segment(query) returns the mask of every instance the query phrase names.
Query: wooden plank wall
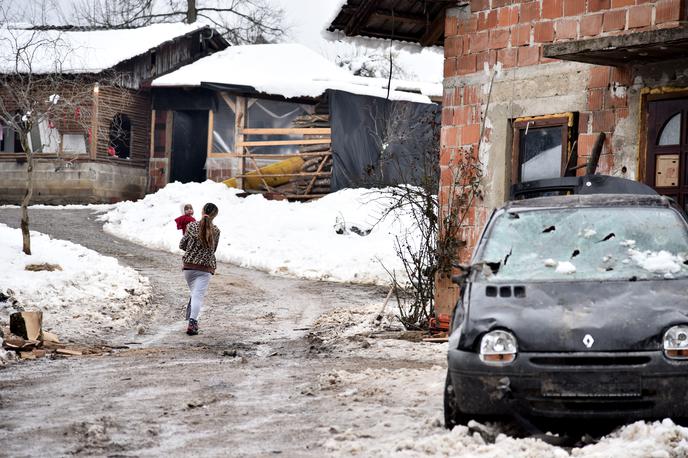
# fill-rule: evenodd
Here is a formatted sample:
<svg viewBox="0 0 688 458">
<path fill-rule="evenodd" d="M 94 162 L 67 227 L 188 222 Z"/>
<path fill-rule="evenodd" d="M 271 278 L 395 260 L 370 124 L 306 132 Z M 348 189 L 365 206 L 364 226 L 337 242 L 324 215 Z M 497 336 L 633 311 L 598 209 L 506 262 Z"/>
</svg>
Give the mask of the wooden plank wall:
<svg viewBox="0 0 688 458">
<path fill-rule="evenodd" d="M 132 90 L 108 87 L 101 87 L 99 91 L 97 142 L 96 160 L 119 161 L 133 166 L 146 167 L 150 156 L 151 104 L 151 97 L 149 92 L 143 93 Z M 122 159 L 108 155 L 107 151 L 109 140 L 110 123 L 117 113 L 125 114 L 130 118 L 132 129 L 132 143 L 130 159 Z"/>
</svg>

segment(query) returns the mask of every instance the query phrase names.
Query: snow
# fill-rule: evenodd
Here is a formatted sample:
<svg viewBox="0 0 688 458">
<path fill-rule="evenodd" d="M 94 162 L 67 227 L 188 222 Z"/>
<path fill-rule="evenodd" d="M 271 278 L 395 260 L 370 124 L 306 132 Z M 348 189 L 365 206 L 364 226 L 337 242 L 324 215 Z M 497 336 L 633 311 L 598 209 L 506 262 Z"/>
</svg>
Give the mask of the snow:
<svg viewBox="0 0 688 458">
<path fill-rule="evenodd" d="M 597 234 L 597 231 L 591 228 L 585 228 L 579 235 L 587 239 L 589 239 L 593 237 Z"/>
<path fill-rule="evenodd" d="M 244 198 L 236 197 L 240 191 L 212 181 L 201 183 L 171 183 L 161 190 L 136 202 L 123 202 L 115 205 L 114 209 L 100 217 L 107 232 L 142 245 L 181 254 L 178 245 L 181 235 L 173 220 L 182 213 L 181 208 L 185 203 L 192 203 L 198 218 L 205 202 L 214 202 L 219 208 L 219 214 L 214 223 L 223 231 L 216 255 L 218 260 L 279 275 L 329 281 L 387 285 L 390 281 L 384 267 L 401 272 L 402 267 L 394 249 L 394 236 L 413 229 L 412 218 L 402 215 L 398 218 L 388 218 L 375 225 L 385 206 L 380 192 L 366 189 L 349 189 L 340 191 L 308 203 L 267 200 L 259 194 Z M 368 236 L 360 236 L 353 233 L 338 235 L 334 229 L 338 217 L 363 229 L 373 228 Z"/>
<path fill-rule="evenodd" d="M 671 457 L 688 456 L 688 428 L 677 425 L 669 419 L 652 422 L 640 421 L 620 427 L 593 443 L 568 449 L 550 445 L 539 439 L 513 436 L 514 426 L 509 423 L 489 423 L 483 425 L 474 421 L 449 431 L 442 426 L 442 401 L 446 363 L 447 344 L 414 343 L 392 338 L 371 338 L 376 331 L 394 329 L 400 325 L 392 316 L 396 311 L 396 303 L 389 304 L 379 325 L 375 319 L 381 308 L 380 303 L 329 312 L 316 321 L 309 336 L 312 342 L 320 342 L 316 350 L 364 358 L 405 360 L 406 366 L 395 368 L 379 368 L 375 365 L 358 371 L 338 370 L 323 372 L 316 382 L 304 387 L 303 392 L 316 396 L 326 396 L 338 399 L 343 407 L 341 421 L 326 425 L 331 435 L 323 444 L 331 456 L 400 457 L 492 457 L 537 458 L 541 457 L 614 458 Z M 357 412 L 371 413 L 352 418 L 346 415 L 346 405 L 354 405 Z"/>
<path fill-rule="evenodd" d="M 201 59 L 195 62 L 154 80 L 152 84 L 157 87 L 184 86 L 199 86 L 203 83 L 211 83 L 248 86 L 259 92 L 271 95 L 279 95 L 287 98 L 304 97 L 319 97 L 328 89 L 340 90 L 355 94 L 386 98 L 387 94 L 387 80 L 378 78 L 369 78 L 357 77 L 301 44 L 260 44 L 254 45 L 234 46 Z M 391 87 L 398 89 L 390 91 L 390 99 L 426 103 L 432 103 L 427 95 L 401 91 L 402 88 L 416 90 L 434 95 L 441 94 L 441 85 L 395 81 Z"/>
<path fill-rule="evenodd" d="M 627 251 L 631 258 L 637 265 L 646 270 L 655 273 L 673 274 L 681 271 L 685 258 L 679 255 L 673 255 L 672 253 L 663 250 L 658 252 L 652 251 L 644 251 L 636 250 L 631 248 Z"/>
<path fill-rule="evenodd" d="M 0 279 L 0 292 L 6 297 L 0 303 L 0 320 L 7 323 L 10 312 L 25 310 L 40 310 L 44 312 L 44 329 L 53 331 L 61 338 L 76 339 L 88 334 L 101 338 L 103 332 L 120 329 L 132 325 L 145 313 L 150 297 L 149 281 L 132 269 L 121 265 L 114 258 L 103 256 L 78 244 L 52 238 L 39 232 L 31 232 L 32 256 L 27 256 L 22 251 L 22 239 L 20 230 L 0 224 L 0 257 L 3 261 L 3 275 Z M 58 264 L 62 270 L 48 271 L 25 271 L 26 264 Z"/>
<path fill-rule="evenodd" d="M 570 262 L 566 261 L 562 261 L 557 264 L 556 268 L 556 272 L 558 273 L 567 274 L 572 274 L 576 272 L 576 267 Z"/>
<path fill-rule="evenodd" d="M 567 274 L 572 274 L 576 272 L 576 269 L 575 265 L 568 261 L 557 261 L 553 259 L 549 258 L 544 260 L 544 264 L 546 267 L 555 268 L 556 273 Z"/>
<path fill-rule="evenodd" d="M 197 24 L 166 23 L 131 29 L 80 31 L 63 31 L 49 30 L 45 31 L 25 30 L 6 25 L 0 28 L 0 72 L 14 72 L 14 53 L 17 49 L 25 46 L 32 57 L 20 65 L 20 71 L 27 71 L 26 64 L 31 63 L 33 73 L 63 72 L 68 73 L 96 73 L 113 67 L 119 63 L 144 53 L 166 42 L 205 27 Z"/>
</svg>

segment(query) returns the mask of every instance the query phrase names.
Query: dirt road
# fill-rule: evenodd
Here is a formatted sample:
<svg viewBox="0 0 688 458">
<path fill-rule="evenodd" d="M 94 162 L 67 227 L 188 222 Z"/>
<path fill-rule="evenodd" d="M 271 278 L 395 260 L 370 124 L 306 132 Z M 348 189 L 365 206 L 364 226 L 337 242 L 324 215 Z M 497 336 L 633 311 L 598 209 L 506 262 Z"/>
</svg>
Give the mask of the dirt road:
<svg viewBox="0 0 688 458">
<path fill-rule="evenodd" d="M 335 327 L 330 340 L 325 327 L 317 340 L 312 336 L 318 318 L 338 309 L 360 307 L 383 300 L 385 293 L 378 288 L 313 282 L 274 277 L 228 265 L 219 265 L 218 274 L 212 279 L 207 304 L 200 321 L 202 334 L 191 338 L 184 334 L 183 310 L 186 294 L 177 256 L 140 247 L 104 233 L 94 214 L 85 210 L 31 210 L 31 229 L 84 245 L 136 269 L 149 278 L 154 290 L 154 320 L 136 327 L 126 334 L 106 336 L 107 342 L 130 347 L 107 355 L 22 362 L 0 371 L 0 456 L 63 456 L 67 455 L 112 456 L 192 455 L 205 456 L 321 456 L 362 452 L 361 443 L 374 445 L 378 437 L 404 438 L 407 426 L 421 422 L 436 430 L 441 412 L 443 346 L 407 347 L 357 336 L 337 339 Z M 17 227 L 18 210 L 0 208 L 0 222 Z M 434 381 L 430 385 L 416 382 L 421 378 Z M 414 386 L 404 390 L 404 382 Z"/>
</svg>

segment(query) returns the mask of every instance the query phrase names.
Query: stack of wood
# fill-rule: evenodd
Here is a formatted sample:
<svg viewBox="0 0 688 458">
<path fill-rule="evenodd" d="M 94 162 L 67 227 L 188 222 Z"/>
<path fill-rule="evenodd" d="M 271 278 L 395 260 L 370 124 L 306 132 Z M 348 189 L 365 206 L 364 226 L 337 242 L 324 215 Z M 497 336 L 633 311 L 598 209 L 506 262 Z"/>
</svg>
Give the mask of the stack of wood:
<svg viewBox="0 0 688 458">
<path fill-rule="evenodd" d="M 297 178 L 294 181 L 296 195 L 311 196 L 323 195 L 330 192 L 331 182 L 332 162 L 331 143 L 327 142 L 321 144 L 301 145 L 298 150 L 303 156 L 304 162 L 301 168 L 301 173 L 308 174 Z M 330 128 L 329 114 L 313 114 L 301 116 L 294 121 L 293 126 L 300 128 Z M 304 138 L 310 138 L 315 139 L 324 137 L 315 135 L 305 135 Z"/>
</svg>

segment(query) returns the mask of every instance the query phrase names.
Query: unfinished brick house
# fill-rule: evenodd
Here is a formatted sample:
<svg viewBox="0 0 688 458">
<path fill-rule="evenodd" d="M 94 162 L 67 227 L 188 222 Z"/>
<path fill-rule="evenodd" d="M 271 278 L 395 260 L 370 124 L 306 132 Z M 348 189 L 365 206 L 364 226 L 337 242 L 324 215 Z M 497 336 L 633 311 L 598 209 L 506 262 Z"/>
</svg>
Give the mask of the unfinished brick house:
<svg viewBox="0 0 688 458">
<path fill-rule="evenodd" d="M 80 203 L 104 203 L 143 197 L 148 187 L 148 168 L 151 146 L 151 96 L 150 81 L 230 45 L 218 33 L 206 26 L 183 24 L 157 24 L 134 29 L 99 30 L 68 27 L 23 29 L 7 27 L 0 29 L 0 38 L 4 42 L 0 71 L 11 75 L 11 65 L 7 66 L 9 43 L 21 44 L 24 36 L 30 36 L 34 43 L 47 42 L 58 43 L 64 53 L 60 62 L 60 79 L 78 78 L 79 91 L 89 95 L 80 97 L 78 106 L 69 106 L 35 127 L 29 139 L 35 158 L 33 203 L 59 204 Z M 26 159 L 21 145 L 12 128 L 0 125 L 0 203 L 18 203 L 24 194 L 26 183 Z M 39 76 L 54 72 L 55 56 L 38 48 L 32 66 L 33 74 Z M 58 87 L 55 96 L 69 99 L 68 89 Z"/>
<path fill-rule="evenodd" d="M 460 254 L 467 260 L 491 211 L 509 198 L 511 185 L 530 180 L 580 174 L 600 133 L 606 134 L 597 172 L 638 180 L 675 199 L 685 209 L 688 205 L 688 61 L 684 60 L 688 52 L 688 4 L 682 0 L 487 0 L 426 2 L 350 0 L 330 28 L 351 35 L 401 39 L 426 45 L 433 44 L 421 37 L 443 36 L 445 60 L 441 151 L 438 156 L 443 171 L 439 202 L 445 206 L 450 189 L 452 168 L 465 150 L 471 152 L 483 164 L 482 199 L 477 199 L 461 235 L 468 243 Z M 458 293 L 446 278 L 439 279 L 437 303 L 438 313 L 449 313 Z M 442 26 L 437 18 L 440 13 L 446 17 Z"/>
</svg>

